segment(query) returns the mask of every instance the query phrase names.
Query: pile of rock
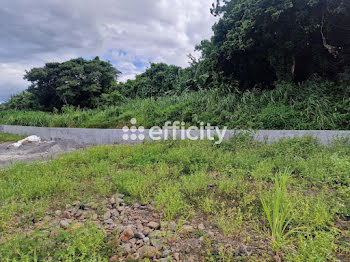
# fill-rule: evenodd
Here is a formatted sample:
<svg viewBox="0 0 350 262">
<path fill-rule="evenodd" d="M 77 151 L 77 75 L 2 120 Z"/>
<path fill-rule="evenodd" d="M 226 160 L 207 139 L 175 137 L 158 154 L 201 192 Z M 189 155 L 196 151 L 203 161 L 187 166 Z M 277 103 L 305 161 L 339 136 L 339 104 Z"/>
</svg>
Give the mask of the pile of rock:
<svg viewBox="0 0 350 262">
<path fill-rule="evenodd" d="M 207 255 L 208 249 L 208 245 L 207 241 L 211 242 L 209 248 L 216 250 L 223 249 L 232 253 L 235 253 L 238 257 L 250 255 L 250 250 L 248 250 L 237 241 L 226 237 L 217 229 L 211 227 L 203 218 L 197 217 L 190 221 L 182 223 L 177 223 L 173 221 L 169 223 L 161 221 L 162 215 L 154 209 L 151 204 L 143 205 L 138 203 L 132 204 L 125 203 L 123 194 L 116 194 L 110 198 L 101 200 L 98 204 L 93 202 L 87 203 L 76 201 L 71 205 L 67 205 L 64 210 L 56 210 L 54 214 L 48 215 L 38 221 L 35 222 L 35 227 L 46 228 L 47 222 L 49 222 L 50 237 L 54 238 L 58 231 L 53 228 L 61 227 L 66 230 L 76 229 L 83 226 L 88 222 L 94 223 L 101 229 L 114 238 L 115 244 L 117 248 L 115 255 L 110 258 L 110 262 L 117 261 L 142 260 L 147 259 L 154 261 L 198 261 Z"/>
</svg>

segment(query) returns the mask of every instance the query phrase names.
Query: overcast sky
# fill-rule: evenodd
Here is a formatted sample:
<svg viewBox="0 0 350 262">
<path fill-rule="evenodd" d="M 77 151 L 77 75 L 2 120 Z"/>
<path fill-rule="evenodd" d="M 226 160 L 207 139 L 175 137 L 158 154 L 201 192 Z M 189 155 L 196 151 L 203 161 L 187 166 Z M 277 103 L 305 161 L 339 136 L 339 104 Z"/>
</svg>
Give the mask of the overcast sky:
<svg viewBox="0 0 350 262">
<path fill-rule="evenodd" d="M 188 66 L 187 54 L 194 53 L 194 48 L 201 40 L 210 38 L 212 33 L 211 26 L 215 23 L 215 19 L 210 13 L 210 6 L 214 0 L 2 0 L 0 8 L 0 102 L 8 99 L 10 95 L 24 90 L 29 84 L 23 80 L 24 71 L 53 61 L 62 62 L 69 59 L 78 57 L 91 58 L 98 55 L 103 59 L 111 61 L 115 67 L 122 71 L 121 81 L 124 81 L 145 70 L 150 62 L 164 62 L 181 66 Z"/>
</svg>

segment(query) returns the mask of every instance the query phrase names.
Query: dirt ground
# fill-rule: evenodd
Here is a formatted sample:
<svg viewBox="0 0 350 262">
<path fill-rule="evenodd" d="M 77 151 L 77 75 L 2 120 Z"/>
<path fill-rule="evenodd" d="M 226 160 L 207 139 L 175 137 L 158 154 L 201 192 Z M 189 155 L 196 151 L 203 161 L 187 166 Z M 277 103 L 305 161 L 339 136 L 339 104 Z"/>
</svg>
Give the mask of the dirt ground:
<svg viewBox="0 0 350 262">
<path fill-rule="evenodd" d="M 84 147 L 70 142 L 64 141 L 42 141 L 40 142 L 33 142 L 25 144 L 18 148 L 11 146 L 14 142 L 0 143 L 0 168 L 15 162 L 23 161 L 46 160 L 56 156 L 61 153 L 71 152 Z"/>
</svg>

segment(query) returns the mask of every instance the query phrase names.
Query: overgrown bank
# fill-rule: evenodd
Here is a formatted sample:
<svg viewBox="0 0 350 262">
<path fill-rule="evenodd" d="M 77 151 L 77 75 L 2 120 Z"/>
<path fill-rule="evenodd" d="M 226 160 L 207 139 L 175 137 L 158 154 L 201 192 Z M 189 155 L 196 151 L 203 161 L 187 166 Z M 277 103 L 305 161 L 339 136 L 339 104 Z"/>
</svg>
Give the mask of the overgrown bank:
<svg viewBox="0 0 350 262">
<path fill-rule="evenodd" d="M 272 90 L 262 91 L 258 89 L 242 92 L 237 91 L 225 94 L 217 89 L 192 92 L 160 97 L 156 99 L 150 98 L 128 99 L 121 106 L 89 110 L 83 110 L 67 106 L 62 113 L 53 113 L 34 111 L 16 111 L 12 110 L 0 112 L 0 124 L 32 126 L 65 127 L 110 128 L 120 128 L 125 125 L 130 125 L 130 118 L 137 118 L 137 125 L 141 125 L 147 128 L 157 125 L 161 126 L 167 121 L 183 121 L 189 124 L 197 124 L 201 122 L 210 123 L 214 125 L 227 126 L 232 129 L 238 128 L 271 129 L 328 130 L 348 130 L 350 126 L 350 88 L 338 87 L 333 83 L 320 80 L 312 80 L 300 85 L 289 83 L 280 83 Z"/>
</svg>

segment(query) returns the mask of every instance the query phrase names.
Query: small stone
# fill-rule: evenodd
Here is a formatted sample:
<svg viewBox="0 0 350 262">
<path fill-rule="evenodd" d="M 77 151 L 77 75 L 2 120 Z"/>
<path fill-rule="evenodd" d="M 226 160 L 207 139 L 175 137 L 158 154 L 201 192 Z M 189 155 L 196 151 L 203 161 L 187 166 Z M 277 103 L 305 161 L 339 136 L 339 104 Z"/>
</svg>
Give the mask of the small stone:
<svg viewBox="0 0 350 262">
<path fill-rule="evenodd" d="M 125 195 L 123 194 L 118 194 L 119 199 L 120 198 L 124 198 Z"/>
<path fill-rule="evenodd" d="M 109 224 L 110 225 L 114 224 L 114 221 L 112 219 L 108 219 L 104 221 L 105 224 Z"/>
<path fill-rule="evenodd" d="M 121 246 L 121 247 L 125 252 L 130 253 L 131 251 L 131 244 L 127 243 L 122 245 Z"/>
<path fill-rule="evenodd" d="M 157 249 L 155 247 L 149 246 L 145 246 L 141 247 L 138 251 L 138 254 L 139 252 L 141 258 L 153 258 L 157 256 Z"/>
<path fill-rule="evenodd" d="M 239 255 L 249 256 L 250 254 L 248 251 L 246 246 L 242 244 L 242 245 L 239 246 L 239 250 L 238 251 Z"/>
<path fill-rule="evenodd" d="M 52 220 L 52 217 L 50 216 L 46 216 L 42 219 L 45 221 L 49 221 Z"/>
<path fill-rule="evenodd" d="M 141 233 L 135 233 L 134 236 L 134 238 L 139 239 L 144 239 L 145 237 L 145 235 Z"/>
<path fill-rule="evenodd" d="M 64 211 L 61 216 L 62 218 L 71 219 L 71 216 L 69 212 L 68 211 Z"/>
<path fill-rule="evenodd" d="M 167 257 L 168 256 L 171 254 L 171 250 L 167 249 L 163 251 L 163 256 Z"/>
<path fill-rule="evenodd" d="M 121 239 L 120 237 L 121 241 L 125 242 L 132 238 L 132 237 L 134 234 L 132 230 L 130 229 L 126 229 L 122 234 Z"/>
<path fill-rule="evenodd" d="M 174 253 L 174 258 L 176 261 L 180 261 L 180 254 L 178 253 Z"/>
<path fill-rule="evenodd" d="M 182 227 L 182 231 L 186 233 L 191 233 L 195 230 L 194 229 L 193 227 L 189 225 L 186 225 Z"/>
<path fill-rule="evenodd" d="M 147 236 L 148 235 L 149 235 L 152 230 L 152 229 L 148 227 L 144 227 L 143 232 L 143 234 Z"/>
<path fill-rule="evenodd" d="M 60 217 L 62 215 L 62 211 L 60 210 L 56 210 L 55 213 L 56 216 Z"/>
<path fill-rule="evenodd" d="M 200 230 L 204 230 L 205 228 L 204 224 L 200 223 L 198 226 L 199 231 Z"/>
<path fill-rule="evenodd" d="M 110 204 L 112 204 L 112 205 L 116 203 L 116 200 L 114 196 L 109 199 Z"/>
<path fill-rule="evenodd" d="M 92 218 L 91 216 L 92 220 L 97 220 L 98 219 L 98 215 L 96 213 L 92 214 Z"/>
<path fill-rule="evenodd" d="M 160 228 L 160 224 L 156 222 L 152 221 L 148 223 L 147 226 L 153 229 L 159 229 Z"/>
<path fill-rule="evenodd" d="M 105 221 L 106 220 L 107 220 L 111 218 L 111 212 L 109 209 L 104 215 L 103 217 Z"/>
<path fill-rule="evenodd" d="M 119 260 L 118 256 L 114 255 L 116 256 L 113 256 L 109 258 L 109 262 L 118 262 Z"/>
<path fill-rule="evenodd" d="M 118 209 L 117 210 L 120 212 L 124 211 L 125 207 L 124 206 L 120 206 L 116 208 Z"/>
<path fill-rule="evenodd" d="M 61 220 L 60 222 L 60 226 L 63 228 L 68 228 L 70 224 L 71 223 L 67 220 Z"/>
<path fill-rule="evenodd" d="M 146 243 L 149 243 L 150 241 L 151 240 L 147 237 L 146 237 L 142 240 Z"/>
</svg>

